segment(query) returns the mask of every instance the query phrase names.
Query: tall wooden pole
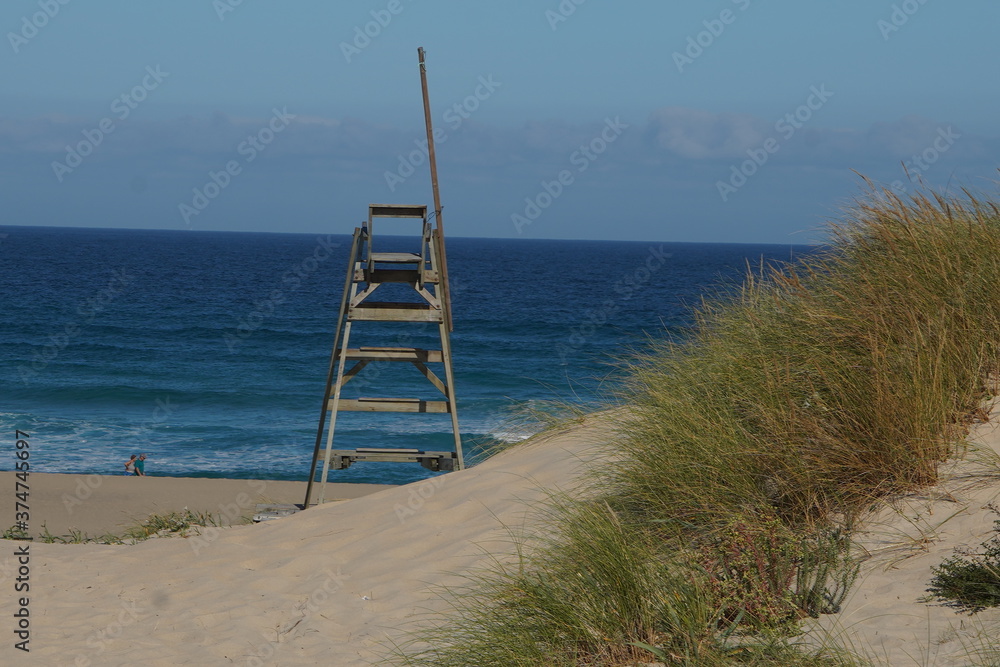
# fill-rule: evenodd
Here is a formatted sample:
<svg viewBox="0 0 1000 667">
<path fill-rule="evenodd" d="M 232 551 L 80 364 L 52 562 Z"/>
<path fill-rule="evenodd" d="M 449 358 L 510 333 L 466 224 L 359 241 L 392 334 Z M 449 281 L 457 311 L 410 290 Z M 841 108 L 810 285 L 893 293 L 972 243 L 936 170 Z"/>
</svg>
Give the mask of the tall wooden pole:
<svg viewBox="0 0 1000 667">
<path fill-rule="evenodd" d="M 442 212 L 438 182 L 434 137 L 426 74 L 424 49 L 418 46 L 418 55 L 427 139 L 429 165 L 431 176 L 437 232 L 436 236 L 441 274 L 440 278 L 441 300 L 444 319 L 447 325 L 448 331 L 452 331 L 453 327 L 447 269 Z"/>
</svg>

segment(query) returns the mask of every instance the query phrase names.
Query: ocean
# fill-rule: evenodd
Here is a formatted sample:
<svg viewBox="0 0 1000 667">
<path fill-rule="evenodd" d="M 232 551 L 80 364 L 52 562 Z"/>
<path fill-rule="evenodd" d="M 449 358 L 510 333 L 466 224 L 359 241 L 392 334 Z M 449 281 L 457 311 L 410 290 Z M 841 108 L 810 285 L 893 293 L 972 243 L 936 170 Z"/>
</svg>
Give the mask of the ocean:
<svg viewBox="0 0 1000 667">
<path fill-rule="evenodd" d="M 13 470 L 15 429 L 31 433 L 31 468 L 34 472 L 120 474 L 130 453 L 146 453 L 149 475 L 307 480 L 347 262 L 350 235 L 130 230 L 10 226 L 0 228 L 0 470 Z M 620 382 L 622 361 L 663 336 L 683 337 L 701 296 L 738 285 L 747 268 L 766 260 L 789 260 L 811 250 L 810 246 L 508 239 L 448 238 L 447 247 L 454 313 L 453 352 L 458 415 L 468 458 L 497 443 L 522 440 L 540 427 L 525 414 L 563 403 L 591 409 L 611 401 Z M 451 427 L 448 415 L 339 414 L 335 447 L 406 447 L 451 450 Z M 386 363 L 369 367 L 354 381 L 365 395 L 433 397 L 434 391 L 411 365 Z M 353 334 L 351 345 L 436 347 L 436 330 L 414 324 L 378 324 Z M 330 481 L 404 483 L 433 475 L 416 464 L 369 463 L 330 473 Z"/>
</svg>

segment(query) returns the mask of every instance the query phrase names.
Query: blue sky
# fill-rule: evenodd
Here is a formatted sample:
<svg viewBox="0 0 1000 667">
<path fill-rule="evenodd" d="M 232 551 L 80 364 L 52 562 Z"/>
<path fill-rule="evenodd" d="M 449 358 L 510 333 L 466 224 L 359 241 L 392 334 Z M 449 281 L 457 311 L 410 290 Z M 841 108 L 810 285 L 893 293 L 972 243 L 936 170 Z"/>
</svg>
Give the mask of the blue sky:
<svg viewBox="0 0 1000 667">
<path fill-rule="evenodd" d="M 986 0 L 837 0 L 715 0 L 703 2 L 576 0 L 521 2 L 438 0 L 169 0 L 7 0 L 0 8 L 0 170 L 1 224 L 347 233 L 365 216 L 369 202 L 432 203 L 427 166 L 417 142 L 424 137 L 416 48 L 426 48 L 447 231 L 455 236 L 805 243 L 818 239 L 824 221 L 837 218 L 861 191 L 860 174 L 901 191 L 915 190 L 903 171 L 937 189 L 993 191 L 1000 158 L 1000 130 L 997 126 L 1000 4 Z"/>
</svg>

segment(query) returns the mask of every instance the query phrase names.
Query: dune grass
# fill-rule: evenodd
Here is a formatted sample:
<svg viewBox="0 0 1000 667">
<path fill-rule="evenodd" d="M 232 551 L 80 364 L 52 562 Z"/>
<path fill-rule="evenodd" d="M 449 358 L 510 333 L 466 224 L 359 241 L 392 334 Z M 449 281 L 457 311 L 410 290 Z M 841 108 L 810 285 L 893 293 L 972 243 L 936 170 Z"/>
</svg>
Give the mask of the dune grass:
<svg viewBox="0 0 1000 667">
<path fill-rule="evenodd" d="M 42 543 L 78 544 L 91 543 L 124 545 L 132 544 L 152 538 L 176 535 L 186 537 L 202 528 L 211 527 L 222 527 L 227 525 L 221 515 L 203 511 L 192 511 L 185 507 L 181 512 L 173 511 L 166 514 L 151 514 L 142 519 L 136 518 L 120 535 L 109 532 L 97 537 L 92 537 L 78 529 L 71 529 L 68 534 L 58 535 L 52 534 L 43 522 L 38 541 Z M 12 527 L 1 534 L 0 539 L 23 540 L 34 540 L 26 531 Z M 251 523 L 250 517 L 242 517 L 242 523 Z"/>
<path fill-rule="evenodd" d="M 520 666 L 634 665 L 662 661 L 671 664 L 718 666 L 733 664 L 820 667 L 856 664 L 833 648 L 799 650 L 778 632 L 762 632 L 750 637 L 740 631 L 743 614 L 728 614 L 732 602 L 714 593 L 710 574 L 693 555 L 668 548 L 646 526 L 626 524 L 605 500 L 552 499 L 544 509 L 543 529 L 517 542 L 521 552 L 513 560 L 497 559 L 490 569 L 470 575 L 467 588 L 450 590 L 446 597 L 450 606 L 447 623 L 425 625 L 413 634 L 413 641 L 398 649 L 394 663 L 446 667 L 475 665 Z M 776 604 L 769 606 L 786 621 L 790 607 Z M 768 598 L 752 610 L 757 613 L 774 601 Z"/>
<path fill-rule="evenodd" d="M 218 527 L 223 525 L 221 516 L 202 511 L 195 512 L 185 507 L 181 512 L 173 511 L 166 514 L 152 514 L 142 520 L 136 521 L 124 531 L 124 537 L 136 541 L 144 540 L 152 537 L 166 535 L 175 535 L 187 536 L 189 531 L 211 526 Z"/>
<path fill-rule="evenodd" d="M 833 244 L 794 267 L 780 267 L 749 280 L 735 300 L 707 305 L 700 313 L 698 332 L 686 346 L 666 345 L 636 366 L 630 401 L 637 417 L 623 423 L 628 461 L 613 474 L 617 492 L 640 515 L 657 515 L 709 527 L 746 513 L 775 516 L 791 526 L 822 522 L 841 514 L 849 520 L 876 499 L 936 482 L 936 465 L 947 458 L 964 432 L 964 419 L 987 394 L 987 380 L 1000 358 L 1000 214 L 983 204 L 920 197 L 908 203 L 886 194 L 856 209 L 856 223 L 833 228 Z"/>
<path fill-rule="evenodd" d="M 889 192 L 872 190 L 830 233 L 830 244 L 794 264 L 760 267 L 735 294 L 706 302 L 697 313 L 697 328 L 683 344 L 665 343 L 632 363 L 613 452 L 619 463 L 600 473 L 580 499 L 558 502 L 543 535 L 525 539 L 520 557 L 476 576 L 468 589 L 452 594 L 453 616 L 401 652 L 400 662 L 424 665 L 626 665 L 660 661 L 666 664 L 829 665 L 862 662 L 833 649 L 800 649 L 789 640 L 803 616 L 836 612 L 858 569 L 850 555 L 848 534 L 856 518 L 880 500 L 935 483 L 939 463 L 960 452 L 970 415 L 992 391 L 1000 359 L 1000 209 L 990 201 L 920 194 L 904 200 Z"/>
</svg>

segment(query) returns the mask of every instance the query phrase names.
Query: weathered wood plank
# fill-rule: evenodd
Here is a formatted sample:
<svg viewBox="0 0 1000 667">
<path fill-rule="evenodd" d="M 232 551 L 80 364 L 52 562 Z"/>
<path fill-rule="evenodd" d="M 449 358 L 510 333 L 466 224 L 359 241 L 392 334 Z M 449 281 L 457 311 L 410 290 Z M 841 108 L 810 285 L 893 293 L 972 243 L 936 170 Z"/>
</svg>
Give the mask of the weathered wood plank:
<svg viewBox="0 0 1000 667">
<path fill-rule="evenodd" d="M 438 278 L 430 271 L 424 271 L 422 272 L 418 269 L 378 269 L 368 272 L 366 276 L 365 270 L 357 270 L 355 274 L 355 280 L 359 282 L 380 283 L 399 283 L 416 284 L 420 282 L 422 277 L 424 283 L 435 284 Z"/>
<path fill-rule="evenodd" d="M 422 205 L 379 204 L 369 204 L 369 218 L 386 217 L 409 218 L 425 218 L 427 214 L 427 205 Z"/>
<path fill-rule="evenodd" d="M 339 405 L 339 411 L 389 412 L 424 413 L 450 413 L 448 401 L 432 401 L 420 399 L 398 398 L 368 398 L 348 399 L 340 398 Z M 328 401 L 328 410 L 333 410 L 333 400 Z"/>
<path fill-rule="evenodd" d="M 345 469 L 355 462 L 390 462 L 411 463 L 415 462 L 432 471 L 448 471 L 456 469 L 457 454 L 453 452 L 431 451 L 400 449 L 360 449 L 356 450 L 332 450 L 333 467 L 339 469 Z"/>
<path fill-rule="evenodd" d="M 355 452 L 364 453 L 386 453 L 384 452 L 400 454 L 403 453 L 412 454 L 423 453 L 423 450 L 412 448 L 365 448 L 359 447 L 354 450 Z"/>
<path fill-rule="evenodd" d="M 360 304 L 349 309 L 347 315 L 347 320 L 360 321 L 400 321 L 423 322 L 442 322 L 442 310 L 432 308 L 429 304 L 388 302 L 369 302 Z"/>
<path fill-rule="evenodd" d="M 379 263 L 416 263 L 424 261 L 420 254 L 404 252 L 377 252 L 370 255 L 370 260 Z"/>
<path fill-rule="evenodd" d="M 343 354 L 349 359 L 376 361 L 388 361 L 438 363 L 443 363 L 443 355 L 441 350 L 430 350 L 414 348 L 388 347 L 360 347 L 346 350 Z"/>
</svg>

